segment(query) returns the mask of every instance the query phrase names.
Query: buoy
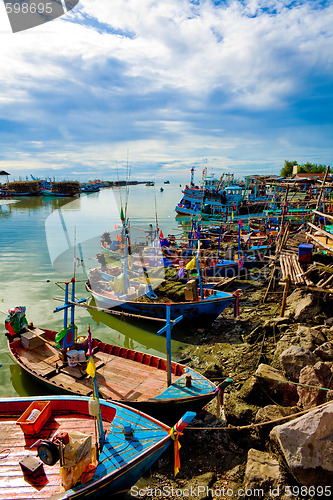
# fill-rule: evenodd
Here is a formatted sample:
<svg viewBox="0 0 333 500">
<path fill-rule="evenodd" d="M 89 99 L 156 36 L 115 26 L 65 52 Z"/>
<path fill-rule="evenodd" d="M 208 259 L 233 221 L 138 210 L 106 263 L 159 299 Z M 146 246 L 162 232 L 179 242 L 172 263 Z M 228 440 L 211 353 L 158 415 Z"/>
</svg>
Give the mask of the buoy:
<svg viewBox="0 0 333 500">
<path fill-rule="evenodd" d="M 96 398 L 91 398 L 89 401 L 89 413 L 90 415 L 95 417 L 98 416 L 100 409 L 100 407 L 99 400 L 95 399 Z"/>
</svg>

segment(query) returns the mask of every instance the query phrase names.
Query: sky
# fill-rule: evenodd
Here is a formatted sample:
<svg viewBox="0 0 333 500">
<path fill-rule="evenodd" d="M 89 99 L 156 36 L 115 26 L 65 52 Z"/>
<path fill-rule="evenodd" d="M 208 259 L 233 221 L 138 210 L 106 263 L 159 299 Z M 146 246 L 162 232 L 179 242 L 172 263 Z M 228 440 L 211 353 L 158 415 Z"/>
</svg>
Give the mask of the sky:
<svg viewBox="0 0 333 500">
<path fill-rule="evenodd" d="M 237 177 L 252 174 L 279 174 L 285 160 L 331 165 L 333 149 L 333 1 L 245 0 L 241 1 L 177 0 L 81 0 L 73 10 L 55 20 L 18 33 L 12 33 L 4 3 L 0 0 L 0 169 L 10 172 L 12 181 L 20 176 L 55 177 L 59 179 L 125 179 L 130 166 L 131 180 L 188 180 L 193 165 L 199 174 L 206 167 L 218 176 L 225 172 L 234 172 Z"/>
</svg>

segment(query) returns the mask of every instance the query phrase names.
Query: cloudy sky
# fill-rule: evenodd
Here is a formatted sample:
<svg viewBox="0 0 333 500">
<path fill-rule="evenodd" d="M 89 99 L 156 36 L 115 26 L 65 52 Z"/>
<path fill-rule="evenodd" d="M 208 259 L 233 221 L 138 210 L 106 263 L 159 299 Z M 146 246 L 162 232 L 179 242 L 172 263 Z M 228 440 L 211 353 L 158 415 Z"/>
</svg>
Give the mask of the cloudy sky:
<svg viewBox="0 0 333 500">
<path fill-rule="evenodd" d="M 12 179 L 29 174 L 62 178 L 125 178 L 127 160 L 131 166 L 131 179 L 188 179 L 191 165 L 201 168 L 206 166 L 217 174 L 231 170 L 239 176 L 251 173 L 278 173 L 286 160 L 331 164 L 333 147 L 333 0 L 322 1 L 250 0 L 237 1 L 183 0 L 83 0 L 68 14 L 43 25 L 17 33 L 12 33 L 4 5 L 0 0 L 0 168 L 9 171 Z"/>
</svg>

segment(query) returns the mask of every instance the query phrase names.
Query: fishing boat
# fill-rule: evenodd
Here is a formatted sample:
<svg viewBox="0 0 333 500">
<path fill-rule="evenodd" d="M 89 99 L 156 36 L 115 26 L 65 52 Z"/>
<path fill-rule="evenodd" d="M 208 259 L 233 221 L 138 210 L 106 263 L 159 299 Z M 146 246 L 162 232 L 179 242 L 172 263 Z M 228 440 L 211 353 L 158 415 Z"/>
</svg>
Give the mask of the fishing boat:
<svg viewBox="0 0 333 500">
<path fill-rule="evenodd" d="M 119 403 L 77 396 L 33 396 L 33 397 L 0 398 L 0 433 L 1 447 L 0 472 L 0 499 L 40 499 L 53 498 L 58 500 L 65 499 L 104 498 L 108 495 L 124 493 L 130 489 L 178 436 L 182 429 L 186 427 L 194 414 L 189 413 L 172 428 L 139 411 Z"/>
<path fill-rule="evenodd" d="M 67 181 L 59 182 L 44 180 L 42 183 L 40 190 L 40 193 L 45 196 L 66 197 L 75 197 L 80 194 L 80 186 L 79 182 L 75 181 Z"/>
<path fill-rule="evenodd" d="M 90 354 L 93 353 L 96 373 L 96 385 L 99 396 L 105 399 L 121 402 L 163 419 L 180 417 L 186 410 L 198 411 L 215 397 L 217 393 L 230 383 L 226 381 L 218 387 L 201 374 L 190 368 L 172 361 L 169 352 L 167 359 L 106 343 L 91 337 L 90 327 L 88 336 L 77 336 L 77 329 L 74 322 L 74 307 L 83 301 L 76 302 L 68 301 L 68 283 L 66 283 L 65 304 L 57 309 L 65 311 L 63 328 L 60 332 L 38 328 L 27 322 L 25 315 L 25 307 L 17 307 L 10 310 L 5 322 L 9 352 L 17 364 L 26 372 L 53 392 L 91 396 L 93 391 L 87 373 L 87 364 Z M 71 309 L 71 322 L 68 327 L 67 309 Z"/>
<path fill-rule="evenodd" d="M 143 298 L 139 291 L 142 285 L 137 285 L 132 283 L 128 294 L 118 295 L 112 290 L 108 281 L 100 280 L 93 282 L 89 280 L 86 284 L 86 289 L 94 298 L 97 305 L 103 309 L 112 309 L 135 315 L 139 318 L 144 317 L 163 319 L 166 317 L 166 302 L 146 295 L 146 293 Z M 234 305 L 237 299 L 236 295 L 216 290 L 209 289 L 203 285 L 198 289 L 196 284 L 194 289 L 192 288 L 190 294 L 192 298 L 186 301 L 174 302 L 170 301 L 172 318 L 182 315 L 185 323 L 195 322 L 198 323 L 213 321 L 221 314 L 224 309 L 230 305 Z"/>
<path fill-rule="evenodd" d="M 98 184 L 88 183 L 84 184 L 81 184 L 80 187 L 80 191 L 83 193 L 90 193 L 99 192 L 100 190 L 100 188 Z"/>
<path fill-rule="evenodd" d="M 243 198 L 242 191 L 242 187 L 231 183 L 234 177 L 229 173 L 224 181 L 223 176 L 218 180 L 214 174 L 208 177 L 206 168 L 204 169 L 202 178 L 201 187 L 194 184 L 194 168 L 192 168 L 190 184 L 185 187 L 182 198 L 175 208 L 177 214 L 184 215 L 200 215 L 202 219 L 206 219 L 223 218 L 227 219 L 229 214 L 237 213 Z"/>
</svg>

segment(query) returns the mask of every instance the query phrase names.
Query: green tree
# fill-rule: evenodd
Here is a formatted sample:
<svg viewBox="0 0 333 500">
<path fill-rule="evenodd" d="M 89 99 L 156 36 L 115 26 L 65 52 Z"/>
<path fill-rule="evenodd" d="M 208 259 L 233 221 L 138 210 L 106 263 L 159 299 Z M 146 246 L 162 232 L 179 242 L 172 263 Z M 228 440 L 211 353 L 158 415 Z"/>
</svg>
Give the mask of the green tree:
<svg viewBox="0 0 333 500">
<path fill-rule="evenodd" d="M 299 166 L 297 161 L 291 161 L 285 160 L 285 162 L 284 166 L 281 170 L 280 176 L 285 177 L 291 177 L 293 174 L 293 166 L 298 165 L 298 173 L 324 173 L 327 169 L 326 165 L 317 164 L 313 164 L 308 162 L 302 165 L 300 165 Z"/>
<path fill-rule="evenodd" d="M 283 177 L 291 177 L 293 173 L 293 168 L 295 164 L 296 166 L 298 162 L 296 161 L 291 161 L 285 160 L 285 162 L 284 166 L 281 170 L 281 171 L 280 175 Z"/>
</svg>

